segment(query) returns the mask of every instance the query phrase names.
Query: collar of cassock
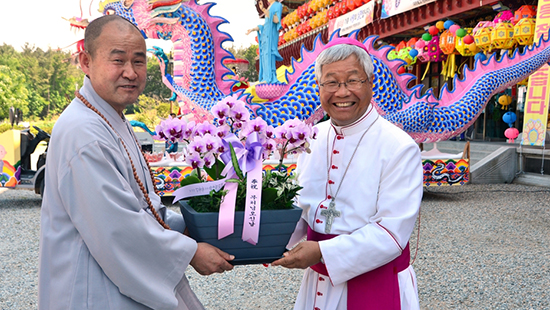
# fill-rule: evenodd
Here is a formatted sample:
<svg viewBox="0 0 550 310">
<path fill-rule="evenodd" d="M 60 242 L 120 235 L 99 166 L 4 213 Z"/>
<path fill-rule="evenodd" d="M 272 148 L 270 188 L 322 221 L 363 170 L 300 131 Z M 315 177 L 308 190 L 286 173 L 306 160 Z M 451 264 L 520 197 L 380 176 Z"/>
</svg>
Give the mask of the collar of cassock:
<svg viewBox="0 0 550 310">
<path fill-rule="evenodd" d="M 85 76 L 82 88 L 80 90 L 81 95 L 82 95 L 108 119 L 111 124 L 121 125 L 125 125 L 125 117 L 124 115 L 121 117 L 112 106 L 100 97 L 96 92 L 88 76 Z"/>
<path fill-rule="evenodd" d="M 378 114 L 374 107 L 370 104 L 364 114 L 357 120 L 353 123 L 348 125 L 342 126 L 338 126 L 331 122 L 331 125 L 334 130 L 336 134 L 340 135 L 347 136 L 362 132 L 368 128 L 377 118 Z"/>
</svg>

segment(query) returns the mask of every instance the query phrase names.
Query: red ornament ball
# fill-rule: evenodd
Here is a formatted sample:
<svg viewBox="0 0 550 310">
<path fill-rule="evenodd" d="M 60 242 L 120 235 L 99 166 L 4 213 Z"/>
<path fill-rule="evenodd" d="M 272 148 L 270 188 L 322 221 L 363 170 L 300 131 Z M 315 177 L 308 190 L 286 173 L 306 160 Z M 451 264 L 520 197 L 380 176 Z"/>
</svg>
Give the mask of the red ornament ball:
<svg viewBox="0 0 550 310">
<path fill-rule="evenodd" d="M 465 35 L 463 39 L 463 43 L 468 44 L 468 45 L 474 43 L 474 37 L 471 35 Z"/>
</svg>

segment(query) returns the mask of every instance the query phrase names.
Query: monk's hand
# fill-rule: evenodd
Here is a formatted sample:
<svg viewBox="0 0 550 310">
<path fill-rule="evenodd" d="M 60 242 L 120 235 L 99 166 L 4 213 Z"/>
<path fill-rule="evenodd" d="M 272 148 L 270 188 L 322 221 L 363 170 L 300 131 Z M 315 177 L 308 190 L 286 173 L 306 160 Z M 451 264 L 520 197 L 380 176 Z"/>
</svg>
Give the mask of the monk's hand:
<svg viewBox="0 0 550 310">
<path fill-rule="evenodd" d="M 233 265 L 232 265 L 227 261 L 233 260 L 234 256 L 227 253 L 209 244 L 205 243 L 198 243 L 196 252 L 190 263 L 197 272 L 202 275 L 209 275 L 215 273 L 222 273 L 233 269 Z"/>
<path fill-rule="evenodd" d="M 318 242 L 314 241 L 304 241 L 291 250 L 285 253 L 283 258 L 277 260 L 272 263 L 273 266 L 282 266 L 288 268 L 295 268 L 304 269 L 320 262 L 321 257 L 321 253 L 320 248 Z"/>
</svg>

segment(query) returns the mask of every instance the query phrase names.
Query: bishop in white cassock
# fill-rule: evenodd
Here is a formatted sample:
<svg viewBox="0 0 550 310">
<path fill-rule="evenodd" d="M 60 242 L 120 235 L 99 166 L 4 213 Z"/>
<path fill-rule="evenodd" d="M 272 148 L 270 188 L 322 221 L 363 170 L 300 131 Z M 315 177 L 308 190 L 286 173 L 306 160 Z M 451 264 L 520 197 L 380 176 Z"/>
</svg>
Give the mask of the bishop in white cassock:
<svg viewBox="0 0 550 310">
<path fill-rule="evenodd" d="M 423 190 L 420 151 L 414 141 L 404 132 L 381 117 L 370 103 L 372 92 L 372 63 L 361 42 L 346 38 L 332 41 L 318 57 L 316 71 L 320 85 L 321 104 L 332 120 L 317 125 L 319 130 L 318 137 L 311 145 L 311 154 L 300 154 L 297 166 L 299 184 L 303 186 L 298 198 L 303 214 L 290 243 L 302 240 L 307 234 L 307 241 L 300 243 L 283 258 L 272 264 L 295 268 L 307 268 L 295 305 L 295 309 L 327 310 L 344 309 L 418 309 L 419 305 L 415 272 L 409 264 L 410 257 L 408 243 L 418 215 Z"/>
<path fill-rule="evenodd" d="M 125 107 L 136 100 L 145 85 L 146 63 L 146 45 L 140 33 L 131 23 L 113 14 L 96 19 L 88 26 L 85 37 L 86 52 L 79 56 L 80 63 L 87 76 L 77 96 L 62 114 L 53 129 L 46 163 L 45 186 L 41 215 L 38 304 L 40 310 L 59 309 L 135 310 L 140 309 L 204 309 L 190 287 L 184 272 L 189 264 L 204 275 L 233 268 L 226 260 L 230 255 L 209 261 L 217 256 L 222 256 L 220 251 L 208 245 L 197 243 L 183 234 L 184 224 L 182 216 L 165 209 L 155 192 L 149 169 L 142 155 L 130 125 L 122 113 Z"/>
</svg>

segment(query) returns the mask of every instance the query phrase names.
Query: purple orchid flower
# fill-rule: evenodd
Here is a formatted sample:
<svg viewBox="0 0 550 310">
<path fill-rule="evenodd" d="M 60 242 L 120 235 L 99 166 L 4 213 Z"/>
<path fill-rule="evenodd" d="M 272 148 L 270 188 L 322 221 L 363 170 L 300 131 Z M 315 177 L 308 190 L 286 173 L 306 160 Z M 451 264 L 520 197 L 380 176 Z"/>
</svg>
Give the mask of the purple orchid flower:
<svg viewBox="0 0 550 310">
<path fill-rule="evenodd" d="M 188 146 L 188 151 L 189 149 L 190 153 L 196 153 L 200 155 L 201 154 L 206 152 L 206 147 L 205 142 L 202 137 L 198 136 L 194 137 L 193 141 L 190 142 Z"/>
<path fill-rule="evenodd" d="M 204 161 L 198 153 L 190 153 L 186 158 L 186 162 L 194 169 L 200 168 L 199 169 L 204 167 Z"/>
<path fill-rule="evenodd" d="M 217 151 L 222 144 L 222 142 L 220 138 L 216 136 L 209 134 L 207 134 L 203 136 L 203 138 L 202 142 L 204 143 L 205 147 L 207 153 L 217 153 Z"/>
<path fill-rule="evenodd" d="M 205 122 L 198 124 L 195 128 L 195 133 L 198 135 L 203 136 L 207 134 L 214 135 L 217 133 L 217 129 L 214 125 L 207 122 Z"/>
<path fill-rule="evenodd" d="M 214 164 L 216 161 L 215 157 L 212 153 L 208 153 L 204 156 L 203 161 L 204 159 L 204 166 L 208 168 L 211 168 Z"/>
<path fill-rule="evenodd" d="M 229 133 L 231 129 L 229 126 L 224 124 L 224 125 L 219 126 L 218 125 L 217 130 L 215 135 L 221 139 L 225 138 Z"/>
<path fill-rule="evenodd" d="M 238 101 L 240 102 L 237 103 L 231 108 L 230 113 L 230 117 L 234 119 L 242 122 L 243 121 L 248 121 L 250 118 L 250 114 L 243 102 Z"/>
<path fill-rule="evenodd" d="M 169 140 L 173 142 L 182 141 L 184 135 L 184 131 L 186 126 L 186 122 L 177 118 L 168 117 L 170 118 L 164 120 L 158 125 L 156 126 L 155 130 L 158 134 L 152 137 L 155 139 L 165 141 Z"/>
<path fill-rule="evenodd" d="M 230 105 L 222 101 L 219 102 L 219 103 L 212 107 L 211 112 L 213 115 L 221 120 L 222 120 L 229 116 L 230 109 Z"/>
</svg>

